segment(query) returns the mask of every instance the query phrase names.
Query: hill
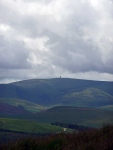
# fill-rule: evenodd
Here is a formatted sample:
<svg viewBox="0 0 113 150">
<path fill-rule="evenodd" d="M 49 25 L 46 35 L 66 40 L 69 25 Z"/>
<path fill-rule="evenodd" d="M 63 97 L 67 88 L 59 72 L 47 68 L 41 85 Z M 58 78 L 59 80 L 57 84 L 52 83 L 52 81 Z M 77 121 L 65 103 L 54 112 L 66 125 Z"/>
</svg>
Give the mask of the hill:
<svg viewBox="0 0 113 150">
<path fill-rule="evenodd" d="M 96 128 L 100 127 L 104 124 L 113 124 L 113 111 L 109 110 L 93 108 L 82 107 L 66 106 L 56 106 L 58 107 L 53 107 L 49 109 L 47 109 L 34 113 L 27 112 L 23 112 L 19 113 L 15 108 L 16 112 L 11 113 L 7 113 L 7 110 L 5 114 L 4 110 L 3 113 L 0 113 L 0 118 L 19 119 L 31 121 L 37 122 L 50 124 L 53 123 L 53 124 L 56 122 L 66 124 L 64 123 L 69 124 L 79 125 L 81 126 L 92 127 Z M 14 109 L 10 110 L 10 108 L 12 107 L 9 107 L 9 110 L 11 111 Z"/>
<path fill-rule="evenodd" d="M 108 104 L 113 104 L 113 96 L 112 96 L 109 94 L 99 89 L 95 88 L 89 88 L 87 89 L 86 89 L 80 92 L 75 92 L 68 94 L 63 97 L 64 98 L 63 103 L 64 104 L 66 104 L 76 106 L 89 107 L 93 107 L 104 106 Z"/>
<path fill-rule="evenodd" d="M 8 84 L 0 84 L 0 98 L 11 98 L 25 100 L 36 103 L 43 106 L 58 105 L 64 105 L 73 104 L 76 105 L 76 101 L 75 100 L 80 99 L 81 99 L 81 95 L 82 93 L 83 97 L 85 92 L 85 101 L 87 98 L 87 102 L 85 106 L 92 107 L 98 106 L 103 106 L 103 104 L 108 105 L 111 104 L 109 105 L 113 104 L 113 82 L 98 81 L 84 80 L 77 79 L 59 78 L 55 78 L 53 79 L 35 79 L 22 81 Z M 99 96 L 101 93 L 101 103 L 98 105 L 97 105 Z M 93 88 L 92 97 L 89 96 L 88 89 L 90 92 L 90 94 Z M 93 102 L 91 103 L 87 103 L 93 101 L 94 101 L 95 99 L 97 103 L 94 104 L 94 106 L 93 105 Z M 72 99 L 69 103 L 70 96 L 73 100 L 74 98 L 74 102 L 72 103 Z M 81 101 L 81 103 L 84 103 L 84 98 Z M 103 103 L 102 102 L 103 99 Z"/>
<path fill-rule="evenodd" d="M 47 110 L 41 111 L 40 112 L 27 115 L 10 116 L 10 117 L 24 119 L 40 122 L 45 123 L 49 123 L 49 124 L 57 122 L 62 123 L 74 124 L 79 125 L 90 127 L 100 127 L 104 124 L 113 124 L 113 111 L 105 110 L 90 108 L 82 107 L 64 106 L 58 106 Z M 2 116 L 3 118 L 3 115 Z"/>
<path fill-rule="evenodd" d="M 16 115 L 17 114 L 29 114 L 27 113 L 29 112 L 24 109 L 20 107 L 13 106 L 8 104 L 0 103 L 0 114 L 6 114 L 7 115 L 12 114 Z"/>
<path fill-rule="evenodd" d="M 42 110 L 46 108 L 40 105 L 36 104 L 35 103 L 24 100 L 9 98 L 0 98 L 0 104 L 2 104 L 6 105 L 6 103 L 8 107 L 8 105 L 11 106 L 11 105 L 16 107 L 18 110 L 20 108 L 30 112 L 37 112 Z"/>
<path fill-rule="evenodd" d="M 46 112 L 40 113 L 37 114 L 37 117 L 40 116 L 40 119 L 43 120 L 55 122 L 60 122 L 76 124 L 90 127 L 101 127 L 103 123 L 104 124 L 113 124 L 113 111 L 104 110 L 88 108 L 84 107 L 79 107 L 63 106 L 57 106 L 59 107 L 54 107 L 50 109 L 49 108 Z"/>
</svg>

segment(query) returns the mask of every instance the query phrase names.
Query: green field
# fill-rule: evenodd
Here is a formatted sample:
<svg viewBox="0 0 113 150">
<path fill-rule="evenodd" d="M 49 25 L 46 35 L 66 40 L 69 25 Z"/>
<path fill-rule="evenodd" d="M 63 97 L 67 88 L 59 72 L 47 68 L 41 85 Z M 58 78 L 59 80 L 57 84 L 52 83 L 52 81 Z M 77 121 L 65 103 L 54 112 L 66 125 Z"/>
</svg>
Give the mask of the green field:
<svg viewBox="0 0 113 150">
<path fill-rule="evenodd" d="M 59 132 L 63 131 L 63 128 L 56 126 L 54 126 L 49 124 L 37 123 L 39 122 L 25 120 L 19 119 L 4 118 L 0 118 L 0 129 L 5 129 L 13 131 L 23 132 L 28 133 L 52 133 Z"/>
<path fill-rule="evenodd" d="M 35 103 L 24 100 L 17 99 L 11 98 L 0 98 L 0 103 L 2 103 L 9 104 L 14 106 L 21 107 L 30 112 L 37 112 L 42 110 L 46 108 L 40 105 L 36 104 Z"/>
</svg>

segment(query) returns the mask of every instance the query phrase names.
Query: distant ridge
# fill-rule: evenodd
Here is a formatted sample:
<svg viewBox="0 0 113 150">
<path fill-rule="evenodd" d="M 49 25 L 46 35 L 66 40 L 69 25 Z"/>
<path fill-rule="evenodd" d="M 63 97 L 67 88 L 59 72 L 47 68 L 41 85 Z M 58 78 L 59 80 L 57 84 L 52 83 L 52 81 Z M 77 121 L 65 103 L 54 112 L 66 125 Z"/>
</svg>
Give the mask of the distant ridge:
<svg viewBox="0 0 113 150">
<path fill-rule="evenodd" d="M 94 107 L 98 106 L 99 107 L 106 105 L 112 105 L 113 103 L 113 82 L 107 81 L 84 80 L 80 79 L 60 78 L 53 78 L 51 79 L 34 79 L 21 81 L 15 82 L 8 84 L 0 84 L 0 98 L 11 98 L 25 100 L 36 103 L 43 106 L 58 105 L 72 105 L 77 106 Z M 101 103 L 99 103 L 99 95 L 101 95 Z M 90 92 L 90 97 L 88 92 L 88 91 Z M 91 92 L 93 88 L 93 92 L 91 93 Z M 95 102 L 95 103 L 92 102 L 96 101 Z M 87 99 L 87 104 L 86 102 Z M 80 102 L 79 104 L 77 103 Z"/>
</svg>

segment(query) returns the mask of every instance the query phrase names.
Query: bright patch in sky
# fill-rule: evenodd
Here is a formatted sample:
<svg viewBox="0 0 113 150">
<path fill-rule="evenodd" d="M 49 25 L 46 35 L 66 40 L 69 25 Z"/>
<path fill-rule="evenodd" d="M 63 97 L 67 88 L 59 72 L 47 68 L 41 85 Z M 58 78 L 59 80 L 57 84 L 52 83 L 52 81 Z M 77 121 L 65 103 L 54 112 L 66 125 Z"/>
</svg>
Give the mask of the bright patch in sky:
<svg viewBox="0 0 113 150">
<path fill-rule="evenodd" d="M 3 30 L 5 32 L 9 30 L 10 28 L 10 26 L 4 24 L 0 24 L 0 29 L 1 33 Z"/>
</svg>

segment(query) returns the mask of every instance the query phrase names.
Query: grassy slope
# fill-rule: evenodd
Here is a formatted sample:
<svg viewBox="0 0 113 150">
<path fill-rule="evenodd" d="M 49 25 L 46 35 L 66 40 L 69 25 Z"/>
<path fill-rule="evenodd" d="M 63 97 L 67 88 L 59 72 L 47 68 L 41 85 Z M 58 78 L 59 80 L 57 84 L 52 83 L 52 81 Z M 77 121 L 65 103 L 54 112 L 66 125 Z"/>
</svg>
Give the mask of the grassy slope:
<svg viewBox="0 0 113 150">
<path fill-rule="evenodd" d="M 109 110 L 113 111 L 113 105 L 105 105 L 107 106 L 98 107 L 98 109 Z"/>
<path fill-rule="evenodd" d="M 88 107 L 89 106 L 96 107 L 108 104 L 113 104 L 113 96 L 112 96 L 109 94 L 99 89 L 95 88 L 90 88 L 86 89 L 80 92 L 76 92 L 69 94 L 68 94 L 64 96 L 64 101 L 62 102 L 77 106 L 82 106 L 86 107 L 84 106 Z"/>
<path fill-rule="evenodd" d="M 9 98 L 0 98 L 0 103 L 10 104 L 10 105 L 22 107 L 26 110 L 32 112 L 37 112 L 44 109 L 44 107 L 40 105 L 36 104 L 35 103 L 24 100 Z"/>
<path fill-rule="evenodd" d="M 18 119 L 4 118 L 0 118 L 0 129 L 7 129 L 13 131 L 25 132 L 30 133 L 49 133 L 62 131 L 64 130 L 60 127 L 56 126 L 54 126 L 47 124 L 38 123 L 33 121 L 29 121 Z"/>
</svg>

